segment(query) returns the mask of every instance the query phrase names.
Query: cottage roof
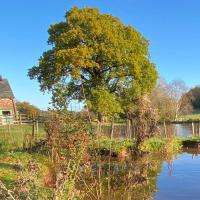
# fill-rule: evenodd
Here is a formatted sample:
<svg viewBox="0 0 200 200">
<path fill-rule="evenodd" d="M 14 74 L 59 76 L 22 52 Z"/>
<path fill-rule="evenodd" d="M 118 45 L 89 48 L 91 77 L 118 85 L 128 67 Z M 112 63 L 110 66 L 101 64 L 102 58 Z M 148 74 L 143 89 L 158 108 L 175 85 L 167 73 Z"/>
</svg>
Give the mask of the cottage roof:
<svg viewBox="0 0 200 200">
<path fill-rule="evenodd" d="M 14 95 L 9 84 L 8 80 L 7 79 L 3 79 L 0 75 L 0 98 L 9 98 L 13 99 L 14 97 Z"/>
</svg>

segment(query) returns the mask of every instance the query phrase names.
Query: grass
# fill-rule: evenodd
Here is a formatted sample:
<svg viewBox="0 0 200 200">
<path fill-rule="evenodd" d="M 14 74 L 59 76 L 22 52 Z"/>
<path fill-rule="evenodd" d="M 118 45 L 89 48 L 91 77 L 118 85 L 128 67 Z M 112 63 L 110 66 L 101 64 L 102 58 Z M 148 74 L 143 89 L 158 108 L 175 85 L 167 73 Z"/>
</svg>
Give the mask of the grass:
<svg viewBox="0 0 200 200">
<path fill-rule="evenodd" d="M 0 126 L 0 151 L 0 180 L 5 184 L 8 189 L 12 189 L 14 183 L 20 175 L 22 171 L 16 170 L 16 164 L 20 162 L 22 166 L 26 167 L 28 162 L 31 160 L 35 160 L 39 166 L 39 174 L 37 182 L 37 186 L 41 191 L 41 199 L 47 199 L 52 193 L 52 189 L 46 185 L 46 182 L 50 177 L 51 164 L 47 156 L 43 155 L 39 153 L 28 153 L 24 151 L 19 150 L 23 144 L 24 138 L 27 134 L 31 135 L 32 131 L 32 127 L 29 125 L 24 125 L 20 126 Z M 178 139 L 180 138 L 162 139 L 157 137 L 153 137 L 145 141 L 140 147 L 142 151 L 151 153 L 153 152 L 164 153 L 168 155 L 174 154 L 180 151 L 182 144 L 184 140 Z M 88 148 L 93 151 L 104 150 L 115 152 L 119 154 L 123 151 L 127 151 L 134 147 L 135 143 L 134 139 L 111 139 L 108 137 L 100 137 L 97 141 L 97 139 L 90 141 Z M 44 126 L 39 127 L 38 137 L 42 139 L 45 135 Z M 187 140 L 191 139 L 196 141 L 200 139 L 200 138 L 187 138 Z"/>
<path fill-rule="evenodd" d="M 182 147 L 183 141 L 182 139 L 178 138 L 173 138 L 165 139 L 157 137 L 153 137 L 153 138 L 146 139 L 139 147 L 142 152 L 153 153 L 161 153 L 174 154 L 179 153 Z M 120 153 L 124 151 L 128 152 L 130 150 L 135 146 L 135 142 L 134 139 L 111 139 L 107 137 L 101 137 L 100 139 L 92 141 L 89 145 L 89 149 L 92 151 L 103 152 L 109 152 L 111 147 L 111 152 L 113 152 L 119 155 Z"/>
<path fill-rule="evenodd" d="M 182 146 L 182 140 L 179 138 L 162 139 L 160 138 L 154 137 L 149 139 L 148 139 L 143 142 L 143 144 L 141 144 L 140 149 L 141 151 L 146 152 L 152 153 L 153 152 L 158 152 L 170 154 L 177 153 L 181 150 Z"/>
<path fill-rule="evenodd" d="M 197 121 L 200 120 L 200 114 L 192 114 L 188 115 L 181 116 L 176 120 L 178 121 L 183 122 L 187 121 L 185 122 L 189 121 L 187 122 L 195 120 Z"/>
<path fill-rule="evenodd" d="M 200 141 L 200 137 L 191 137 L 187 138 L 182 138 L 182 142 L 187 141 L 195 142 L 199 142 Z"/>
<path fill-rule="evenodd" d="M 32 129 L 33 129 L 32 125 L 3 125 L 5 126 L 0 126 L 0 140 L 1 142 L 0 149 L 3 148 L 7 148 L 8 150 L 13 149 L 11 150 L 21 148 L 23 147 L 23 143 L 26 137 L 29 138 L 31 137 L 32 133 Z M 39 125 L 38 128 L 38 136 L 37 134 L 38 139 L 44 138 L 46 133 L 45 132 L 44 127 L 43 125 Z"/>
<path fill-rule="evenodd" d="M 31 138 L 32 132 L 32 125 L 6 125 L 4 126 L 0 126 L 0 180 L 5 184 L 8 189 L 11 189 L 13 186 L 13 184 L 21 174 L 21 171 L 16 170 L 16 163 L 20 163 L 22 166 L 26 167 L 27 163 L 31 160 L 35 160 L 39 165 L 41 173 L 41 177 L 44 177 L 47 170 L 48 159 L 47 157 L 40 154 L 35 154 L 37 153 L 30 154 L 24 151 L 22 151 L 23 144 L 26 137 L 27 137 Z M 45 134 L 44 126 L 40 125 L 39 124 L 38 131 L 38 139 L 43 138 L 44 138 Z M 42 185 L 42 189 L 43 188 L 46 190 L 43 186 L 43 184 L 41 179 L 39 185 Z"/>
<path fill-rule="evenodd" d="M 90 150 L 95 150 L 93 149 L 100 150 L 105 150 L 109 151 L 110 149 L 111 148 L 113 152 L 119 153 L 124 150 L 128 150 L 134 146 L 135 144 L 135 143 L 134 139 L 111 139 L 108 137 L 100 137 L 97 141 L 97 139 L 90 142 L 89 147 Z"/>
<path fill-rule="evenodd" d="M 45 177 L 49 176 L 48 175 L 48 172 L 49 162 L 47 157 L 40 154 L 31 154 L 24 152 L 5 152 L 2 154 L 0 154 L 0 180 L 4 183 L 7 188 L 12 190 L 13 189 L 13 185 L 18 178 L 22 175 L 22 171 L 17 168 L 16 166 L 20 164 L 24 169 L 23 173 L 27 173 L 26 176 L 31 177 L 32 180 L 37 178 L 32 175 L 24 171 L 27 167 L 27 165 L 30 160 L 34 160 L 38 163 L 39 167 L 39 175 L 36 182 L 37 186 L 40 190 L 40 192 L 39 190 L 41 196 L 44 196 L 44 199 L 47 198 L 50 193 L 50 191 L 48 187 L 46 187 L 45 182 Z"/>
</svg>

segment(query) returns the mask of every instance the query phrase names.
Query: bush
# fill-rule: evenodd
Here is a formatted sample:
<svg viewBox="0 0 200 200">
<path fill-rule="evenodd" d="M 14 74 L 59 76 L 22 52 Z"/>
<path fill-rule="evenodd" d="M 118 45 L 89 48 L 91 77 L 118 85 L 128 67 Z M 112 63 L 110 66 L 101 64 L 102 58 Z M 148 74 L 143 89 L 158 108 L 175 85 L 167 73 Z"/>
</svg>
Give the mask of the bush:
<svg viewBox="0 0 200 200">
<path fill-rule="evenodd" d="M 140 150 L 146 152 L 159 152 L 172 153 L 176 153 L 181 149 L 182 145 L 182 140 L 178 138 L 163 139 L 154 137 L 149 139 L 148 139 L 144 141 L 140 147 Z"/>
<path fill-rule="evenodd" d="M 111 139 L 107 137 L 103 137 L 93 141 L 89 144 L 89 148 L 91 151 L 96 149 L 97 150 L 107 150 L 109 151 L 111 147 L 111 149 L 112 151 L 118 153 L 122 151 L 123 150 L 128 150 L 135 146 L 135 141 L 132 139 Z"/>
<path fill-rule="evenodd" d="M 153 137 L 153 138 L 148 139 L 143 142 L 140 146 L 140 150 L 146 152 L 154 152 L 163 151 L 165 146 L 165 140 L 161 140 L 163 139 Z"/>
</svg>

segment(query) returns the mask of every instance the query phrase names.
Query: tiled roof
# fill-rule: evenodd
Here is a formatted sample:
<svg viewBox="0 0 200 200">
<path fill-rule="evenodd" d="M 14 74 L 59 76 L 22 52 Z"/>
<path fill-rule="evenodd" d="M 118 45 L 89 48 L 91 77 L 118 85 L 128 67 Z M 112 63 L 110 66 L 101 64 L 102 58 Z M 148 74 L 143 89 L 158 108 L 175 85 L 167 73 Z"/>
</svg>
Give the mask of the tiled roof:
<svg viewBox="0 0 200 200">
<path fill-rule="evenodd" d="M 14 97 L 14 96 L 8 81 L 7 79 L 2 79 L 0 75 L 0 98 L 9 98 L 13 99 Z"/>
</svg>

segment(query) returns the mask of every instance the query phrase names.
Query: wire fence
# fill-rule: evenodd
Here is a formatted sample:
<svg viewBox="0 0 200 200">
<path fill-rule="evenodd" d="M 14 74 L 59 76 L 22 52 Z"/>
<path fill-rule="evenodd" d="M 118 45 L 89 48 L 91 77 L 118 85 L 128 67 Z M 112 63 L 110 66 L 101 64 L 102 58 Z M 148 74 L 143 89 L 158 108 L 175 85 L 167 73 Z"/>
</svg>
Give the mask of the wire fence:
<svg viewBox="0 0 200 200">
<path fill-rule="evenodd" d="M 31 123 L 33 124 L 23 124 L 19 125 L 19 124 L 12 125 L 8 124 L 9 125 L 4 125 L 0 126 L 0 142 L 1 144 L 5 144 L 11 149 L 21 148 L 25 146 L 28 146 L 31 141 L 35 140 L 39 140 L 45 138 L 46 134 L 46 132 L 43 124 Z"/>
<path fill-rule="evenodd" d="M 48 119 L 49 115 L 38 115 L 38 116 L 22 114 L 16 114 L 18 115 L 13 116 L 15 115 L 0 115 L 0 125 L 17 124 L 31 124 L 34 122 L 32 121 L 37 121 L 39 123 L 43 123 Z"/>
<path fill-rule="evenodd" d="M 46 132 L 44 122 L 51 116 L 36 116 L 38 117 L 23 115 L 19 115 L 16 121 L 13 121 L 13 123 L 8 123 L 0 126 L 0 144 L 4 143 L 8 144 L 10 148 L 20 148 L 26 146 L 30 146 L 31 140 L 37 141 L 46 137 Z M 160 124 L 158 128 L 159 136 L 163 138 L 167 138 L 176 136 L 181 137 L 196 136 L 200 137 L 200 123 L 188 123 L 186 124 Z M 134 127 L 127 128 L 127 123 L 115 123 L 113 133 L 113 138 L 135 138 L 135 132 Z M 110 123 L 103 123 L 101 127 L 101 136 L 106 136 L 110 137 L 112 131 L 112 127 Z M 92 124 L 93 133 L 97 135 L 98 128 L 98 124 L 94 122 Z"/>
</svg>

